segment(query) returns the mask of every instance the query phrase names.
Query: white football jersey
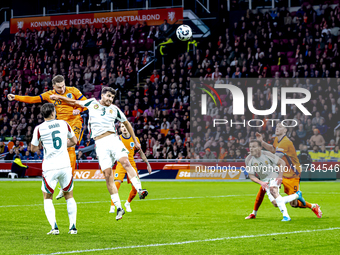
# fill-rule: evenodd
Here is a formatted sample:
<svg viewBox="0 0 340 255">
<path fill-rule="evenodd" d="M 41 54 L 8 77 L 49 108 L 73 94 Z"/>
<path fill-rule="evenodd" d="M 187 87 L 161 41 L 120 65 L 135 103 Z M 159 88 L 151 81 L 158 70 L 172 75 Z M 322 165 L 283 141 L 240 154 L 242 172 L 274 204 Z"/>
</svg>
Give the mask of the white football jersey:
<svg viewBox="0 0 340 255">
<path fill-rule="evenodd" d="M 34 130 L 33 137 L 31 142 L 34 146 L 38 146 L 40 141 L 44 149 L 44 159 L 42 165 L 43 171 L 55 170 L 68 167 L 71 167 L 69 155 L 67 149 L 67 144 L 68 138 L 72 138 L 74 135 L 74 133 L 69 125 L 66 121 L 60 120 L 50 120 L 44 122 L 36 127 Z"/>
<path fill-rule="evenodd" d="M 123 112 L 115 105 L 105 106 L 101 105 L 96 99 L 92 98 L 84 101 L 79 101 L 78 103 L 89 110 L 89 128 L 91 132 L 91 138 L 96 137 L 108 131 L 115 132 L 116 134 L 115 123 L 116 119 L 122 122 L 128 121 Z"/>
<path fill-rule="evenodd" d="M 277 164 L 280 158 L 274 154 L 267 151 L 262 150 L 259 158 L 257 158 L 251 155 L 248 155 L 245 161 L 246 165 L 246 171 L 250 174 L 255 174 L 256 173 L 261 180 L 266 182 L 273 178 L 277 178 L 278 177 L 278 173 L 279 167 L 278 169 Z"/>
</svg>

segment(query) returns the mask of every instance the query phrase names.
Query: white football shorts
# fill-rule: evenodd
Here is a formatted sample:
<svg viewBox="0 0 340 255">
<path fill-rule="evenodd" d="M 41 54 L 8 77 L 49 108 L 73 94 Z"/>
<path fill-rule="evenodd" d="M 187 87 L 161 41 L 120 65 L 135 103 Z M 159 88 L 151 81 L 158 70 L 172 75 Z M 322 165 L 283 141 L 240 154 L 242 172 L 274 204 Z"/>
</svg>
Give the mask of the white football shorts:
<svg viewBox="0 0 340 255">
<path fill-rule="evenodd" d="M 102 171 L 109 168 L 112 168 L 116 161 L 123 157 L 128 157 L 128 151 L 125 147 L 123 143 L 120 139 L 116 134 L 112 134 L 108 136 L 107 136 L 96 141 L 95 140 L 96 146 L 96 152 L 99 162 Z"/>
<path fill-rule="evenodd" d="M 49 194 L 53 194 L 58 181 L 63 191 L 68 192 L 72 191 L 73 189 L 73 183 L 72 168 L 70 167 L 60 169 L 56 170 L 51 170 L 44 172 L 43 171 L 42 177 L 43 177 L 41 189 L 44 192 Z"/>
</svg>

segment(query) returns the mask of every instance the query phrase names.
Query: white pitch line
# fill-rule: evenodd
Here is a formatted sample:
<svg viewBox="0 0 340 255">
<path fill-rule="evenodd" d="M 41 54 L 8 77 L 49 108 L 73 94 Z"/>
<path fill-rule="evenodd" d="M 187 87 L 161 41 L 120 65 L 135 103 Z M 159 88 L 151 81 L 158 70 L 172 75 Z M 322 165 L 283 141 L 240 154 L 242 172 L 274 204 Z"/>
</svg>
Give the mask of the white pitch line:
<svg viewBox="0 0 340 255">
<path fill-rule="evenodd" d="M 254 194 L 245 194 L 241 195 L 226 195 L 214 196 L 210 196 L 190 197 L 178 197 L 168 198 L 148 199 L 142 201 L 154 201 L 171 200 L 190 199 L 218 198 L 236 197 L 245 196 L 254 196 Z M 20 207 L 27 207 L 38 206 L 42 206 L 45 204 L 31 204 L 29 205 L 4 205 L 0 206 L 0 208 Z M 103 203 L 109 203 L 109 200 L 105 201 L 95 201 L 81 202 L 77 202 L 77 204 L 84 204 Z M 67 203 L 54 203 L 54 205 L 64 205 Z M 142 200 L 136 200 L 133 202 L 138 202 Z M 127 201 L 125 200 L 120 200 L 123 201 Z"/>
<path fill-rule="evenodd" d="M 186 241 L 182 242 L 162 243 L 143 245 L 127 246 L 115 247 L 96 249 L 80 250 L 70 251 L 60 252 L 45 254 L 38 254 L 41 255 L 52 255 L 63 254 L 82 253 L 115 250 L 126 249 L 145 248 L 149 247 L 170 246 L 181 245 L 186 244 L 197 243 L 206 242 L 221 241 L 232 240 L 237 239 L 252 238 L 283 235 L 296 234 L 302 233 L 319 232 L 325 231 L 340 230 L 340 226 L 335 228 L 305 230 L 288 232 L 274 233 L 251 235 L 236 236 L 217 238 L 212 239 L 194 240 Z"/>
</svg>

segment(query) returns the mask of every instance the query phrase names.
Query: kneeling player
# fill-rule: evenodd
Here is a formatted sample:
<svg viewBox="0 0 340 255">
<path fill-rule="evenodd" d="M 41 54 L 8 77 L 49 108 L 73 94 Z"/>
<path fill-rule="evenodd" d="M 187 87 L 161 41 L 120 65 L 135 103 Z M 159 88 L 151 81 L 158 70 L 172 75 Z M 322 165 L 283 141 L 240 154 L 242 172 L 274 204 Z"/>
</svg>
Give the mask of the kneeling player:
<svg viewBox="0 0 340 255">
<path fill-rule="evenodd" d="M 120 124 L 120 129 L 122 133 L 120 137 L 124 145 L 129 152 L 128 157 L 129 160 L 131 165 L 138 175 L 138 173 L 134 159 L 135 149 L 135 144 L 131 136 L 123 123 Z M 118 162 L 114 173 L 114 181 L 118 191 L 120 187 L 120 186 L 124 179 L 127 173 L 126 171 L 120 162 Z M 131 185 L 131 190 L 128 198 L 126 203 L 124 204 L 127 212 L 132 212 L 130 205 L 131 202 L 136 195 L 137 194 L 137 190 L 135 189 L 133 185 Z M 152 170 L 150 165 L 145 155 L 141 149 L 138 152 L 143 160 L 147 165 L 147 169 L 149 173 L 150 174 Z M 112 200 L 111 201 L 111 206 L 110 213 L 114 213 L 115 211 L 115 206 Z M 131 182 L 128 176 L 127 177 L 127 182 L 131 184 Z M 136 137 L 138 142 L 139 143 L 140 143 L 138 137 Z"/>
<path fill-rule="evenodd" d="M 260 184 L 263 190 L 266 190 L 268 197 L 275 207 L 279 207 L 279 208 L 283 215 L 282 221 L 290 221 L 291 219 L 288 214 L 287 209 L 285 204 L 297 199 L 302 203 L 305 204 L 301 191 L 298 191 L 294 194 L 288 196 L 282 197 L 279 193 L 279 188 L 282 182 L 283 169 L 286 165 L 284 161 L 277 156 L 272 153 L 266 151 L 262 151 L 261 141 L 256 140 L 252 140 L 250 143 L 250 154 L 245 161 L 246 165 L 246 169 L 249 174 L 250 179 L 254 182 Z M 279 173 L 274 170 L 280 169 Z M 259 177 L 258 179 L 255 175 L 257 173 Z"/>
<path fill-rule="evenodd" d="M 42 165 L 43 173 L 42 190 L 44 198 L 44 210 L 52 229 L 48 234 L 59 235 L 59 230 L 56 221 L 55 214 L 55 210 L 52 202 L 54 190 L 58 182 L 59 182 L 64 194 L 66 201 L 70 224 L 69 231 L 70 234 L 77 234 L 76 223 L 77 206 L 73 196 L 73 181 L 72 170 L 68 153 L 67 148 L 73 146 L 77 143 L 77 139 L 69 124 L 62 120 L 55 120 L 56 114 L 54 105 L 50 103 L 46 103 L 41 108 L 41 113 L 45 120 L 42 124 L 38 125 L 35 129 L 31 143 L 31 151 L 35 152 L 39 150 L 39 141 L 44 147 L 44 159 Z"/>
</svg>

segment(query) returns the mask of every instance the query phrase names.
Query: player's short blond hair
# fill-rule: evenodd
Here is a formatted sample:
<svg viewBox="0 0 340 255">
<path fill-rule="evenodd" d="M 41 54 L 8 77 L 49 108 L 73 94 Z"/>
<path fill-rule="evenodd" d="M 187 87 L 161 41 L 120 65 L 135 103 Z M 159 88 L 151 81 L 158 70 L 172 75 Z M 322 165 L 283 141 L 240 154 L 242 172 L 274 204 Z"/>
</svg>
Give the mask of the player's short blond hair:
<svg viewBox="0 0 340 255">
<path fill-rule="evenodd" d="M 259 147 L 262 147 L 262 145 L 260 141 L 255 139 L 251 139 L 249 143 L 249 144 L 252 143 L 257 143 Z"/>
<path fill-rule="evenodd" d="M 52 80 L 52 85 L 54 85 L 58 83 L 60 83 L 65 81 L 64 77 L 61 75 L 56 75 Z"/>
</svg>

